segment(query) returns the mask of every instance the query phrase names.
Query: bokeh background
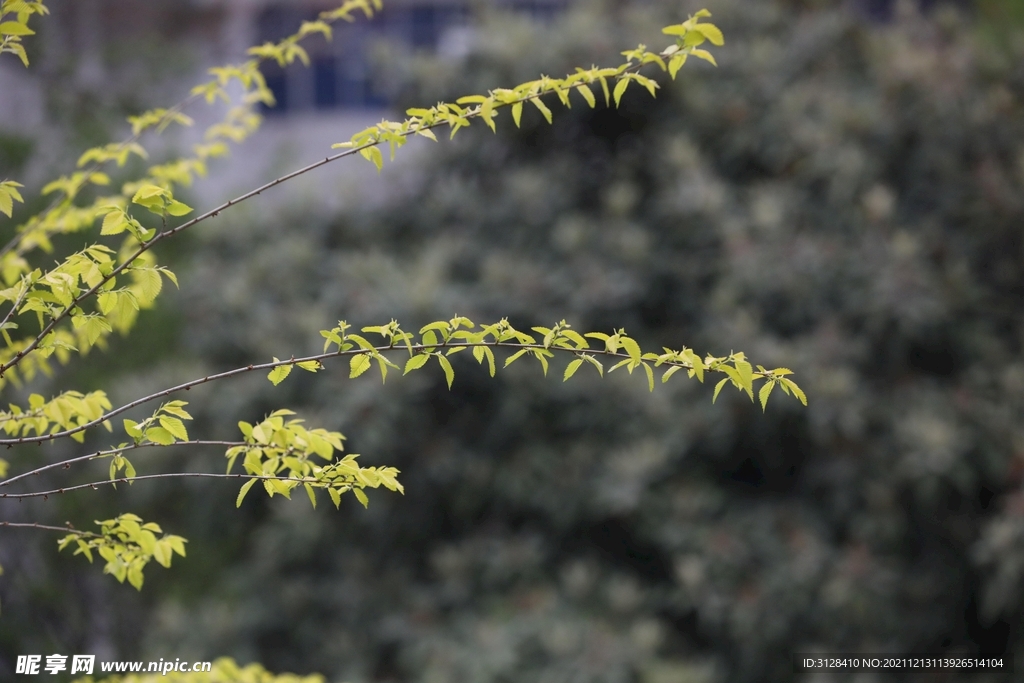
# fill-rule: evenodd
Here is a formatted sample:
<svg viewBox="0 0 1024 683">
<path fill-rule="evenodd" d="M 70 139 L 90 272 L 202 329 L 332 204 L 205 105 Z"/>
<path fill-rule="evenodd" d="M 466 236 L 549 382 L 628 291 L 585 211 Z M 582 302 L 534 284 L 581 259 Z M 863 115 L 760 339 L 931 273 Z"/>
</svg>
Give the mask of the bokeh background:
<svg viewBox="0 0 1024 683">
<path fill-rule="evenodd" d="M 659 29 L 706 4 L 727 37 L 716 68 L 691 63 L 653 99 L 633 88 L 619 108 L 557 110 L 553 127 L 528 111 L 520 131 L 502 116 L 497 135 L 476 126 L 450 142 L 413 144 L 379 177 L 361 160 L 267 194 L 182 237 L 159 253 L 182 279 L 130 336 L 37 388 L 103 388 L 122 401 L 215 370 L 320 349 L 319 331 L 343 317 L 359 327 L 398 318 L 408 328 L 455 313 L 527 327 L 567 319 L 577 330 L 623 327 L 646 347 L 686 345 L 719 355 L 742 349 L 757 363 L 794 369 L 811 405 L 775 395 L 766 412 L 729 389 L 712 405 L 710 387 L 679 380 L 648 393 L 643 378 L 579 376 L 567 384 L 521 363 L 491 379 L 473 363 L 460 362 L 451 392 L 438 370 L 387 382 L 349 380 L 342 364 L 273 387 L 260 375 L 190 391 L 194 436 L 232 438 L 236 423 L 288 406 L 316 425 L 342 430 L 364 463 L 399 466 L 406 495 L 377 492 L 366 512 L 350 499 L 340 509 L 251 495 L 235 510 L 235 484 L 202 481 L 139 485 L 0 508 L 6 518 L 84 524 L 130 509 L 189 539 L 188 558 L 148 570 L 141 594 L 54 548 L 53 538 L 22 532 L 0 535 L 0 678 L 12 680 L 15 653 L 90 652 L 102 658 L 203 660 L 228 655 L 279 671 L 323 672 L 330 681 L 454 683 L 694 683 L 774 681 L 1010 681 L 1013 673 L 794 675 L 793 652 L 1023 653 L 1024 590 L 1024 4 L 1017 1 L 766 0 L 405 3 L 394 0 L 374 28 L 356 24 L 316 51 L 312 72 L 266 72 L 281 104 L 260 133 L 185 198 L 199 208 L 307 160 L 380 116 L 581 66 L 619 62 L 618 50 L 662 43 Z M 210 64 L 237 59 L 246 44 L 285 34 L 319 5 L 181 0 L 51 0 L 27 73 L 11 59 L 0 66 L 0 173 L 38 189 L 46 177 L 69 170 L 83 148 L 124 135 L 123 116 L 177 100 Z M 222 453 L 199 450 L 137 460 L 139 472 L 222 469 Z M 189 142 L 184 133 L 155 145 L 160 158 Z M 21 467 L 41 457 L 36 449 L 12 452 Z"/>
</svg>

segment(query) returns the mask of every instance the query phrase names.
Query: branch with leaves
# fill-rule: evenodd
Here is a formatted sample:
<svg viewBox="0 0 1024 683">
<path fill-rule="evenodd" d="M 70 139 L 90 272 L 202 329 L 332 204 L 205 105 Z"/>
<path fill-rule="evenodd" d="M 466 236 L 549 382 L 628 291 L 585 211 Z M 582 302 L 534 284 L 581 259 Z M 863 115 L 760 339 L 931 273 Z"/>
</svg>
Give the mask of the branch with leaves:
<svg viewBox="0 0 1024 683">
<path fill-rule="evenodd" d="M 386 145 L 391 157 L 414 135 L 437 141 L 435 130 L 448 126 L 450 138 L 479 119 L 494 132 L 504 109 L 518 128 L 527 104 L 552 123 L 554 99 L 570 108 L 574 94 L 595 109 L 600 91 L 606 106 L 618 106 L 633 83 L 655 96 L 661 84 L 641 71 L 655 69 L 673 79 L 690 57 L 716 63 L 704 44 L 721 46 L 725 39 L 704 10 L 662 31 L 674 41 L 658 53 L 642 45 L 622 53 L 626 61 L 614 67 L 580 68 L 562 78 L 547 77 L 425 108 L 408 109 L 404 121 L 383 121 L 333 146 L 342 150 L 279 177 L 187 220 L 194 210 L 175 197 L 175 190 L 206 174 L 208 160 L 226 153 L 228 141 L 240 142 L 260 125 L 254 105 L 274 103 L 259 67 L 263 61 L 310 63 L 302 42 L 315 34 L 331 39 L 333 22 L 353 20 L 359 11 L 368 19 L 381 9 L 381 0 L 348 0 L 282 40 L 253 47 L 245 63 L 210 69 L 211 78 L 195 88 L 184 102 L 129 118 L 133 133 L 124 141 L 89 149 L 78 159 L 78 170 L 43 187 L 43 194 L 55 194 L 51 207 L 22 224 L 0 253 L 0 305 L 8 306 L 0 323 L 0 391 L 10 383 L 21 385 L 51 371 L 50 357 L 64 363 L 103 345 L 112 332 L 129 333 L 142 310 L 153 306 L 162 291 L 164 278 L 177 285 L 176 274 L 156 263 L 152 250 L 158 244 L 249 199 L 336 160 L 358 154 L 382 170 Z M 466 351 L 494 377 L 499 362 L 495 351 L 504 351 L 503 368 L 523 358 L 534 358 L 546 375 L 556 354 L 568 358 L 561 377 L 566 382 L 587 365 L 601 376 L 622 368 L 643 375 L 651 391 L 681 371 L 703 383 L 706 374 L 720 374 L 711 401 L 729 384 L 765 408 L 775 387 L 806 405 L 807 399 L 787 368 L 768 369 L 751 363 L 742 352 L 702 357 L 688 347 L 647 352 L 623 330 L 579 333 L 564 321 L 524 333 L 505 320 L 482 325 L 459 316 L 425 325 L 414 336 L 394 321 L 353 332 L 347 321 L 320 332 L 325 344 L 321 354 L 247 365 L 178 384 L 114 408 L 105 392 L 64 391 L 49 399 L 34 392 L 25 407 L 12 404 L 0 415 L 1 445 L 38 444 L 69 438 L 82 443 L 88 430 L 101 426 L 113 432 L 112 419 L 140 406 L 207 383 L 262 370 L 275 386 L 286 380 L 295 367 L 317 374 L 332 360 L 347 357 L 349 378 L 356 379 L 376 364 L 383 382 L 391 369 L 406 375 L 437 363 L 450 390 L 456 375 L 451 356 Z M 122 419 L 127 440 L 108 448 L 33 467 L 0 483 L 3 499 L 42 498 L 123 483 L 193 477 L 242 480 L 235 504 L 239 505 L 258 481 L 269 496 L 286 497 L 301 486 L 313 506 L 324 491 L 337 509 L 346 493 L 368 506 L 367 488 L 404 492 L 395 467 L 361 467 L 358 454 L 344 454 L 344 437 L 340 432 L 308 427 L 288 409 L 277 410 L 255 423 L 240 422 L 241 439 L 233 442 L 192 439 L 185 424 L 192 419 L 183 400 L 171 398 L 143 420 Z M 174 554 L 185 556 L 185 540 L 129 513 L 96 523 L 98 532 L 14 521 L 0 525 L 63 532 L 59 545 L 92 560 L 94 552 L 106 561 L 104 571 L 141 589 L 149 561 L 169 567 Z M 131 157 L 148 158 L 139 136 L 192 120 L 183 111 L 194 100 L 232 103 L 226 88 L 236 81 L 243 89 L 242 101 L 206 131 L 205 141 L 191 155 L 153 166 L 112 194 L 82 199 L 112 182 L 102 168 L 112 163 L 123 169 Z M 179 447 L 221 446 L 227 461 L 226 472 L 138 472 L 132 460 L 141 450 Z M 5 487 L 98 459 L 110 459 L 108 480 L 72 483 L 44 490 L 8 491 Z M 25 61 L 20 41 L 31 15 L 46 13 L 42 3 L 2 0 L 0 7 L 0 52 L 14 52 Z M 28 263 L 35 250 L 53 251 L 52 237 L 96 228 L 101 241 L 87 246 L 46 269 Z M 0 211 L 10 217 L 22 196 L 17 182 L 0 182 Z M 17 15 L 18 29 L 3 21 L 5 13 Z M 0 459 L 0 477 L 7 476 L 7 463 Z M 374 343 L 363 335 L 378 335 L 383 341 Z"/>
</svg>

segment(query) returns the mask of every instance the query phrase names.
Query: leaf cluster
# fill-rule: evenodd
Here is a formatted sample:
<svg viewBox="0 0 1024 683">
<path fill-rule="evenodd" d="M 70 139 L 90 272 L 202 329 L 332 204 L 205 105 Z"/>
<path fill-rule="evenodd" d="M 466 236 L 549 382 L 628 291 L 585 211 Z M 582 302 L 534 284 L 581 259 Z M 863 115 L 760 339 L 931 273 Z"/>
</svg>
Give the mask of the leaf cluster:
<svg viewBox="0 0 1024 683">
<path fill-rule="evenodd" d="M 186 540 L 179 536 L 164 533 L 159 525 L 153 522 L 143 523 L 142 519 L 131 513 L 125 513 L 115 518 L 95 522 L 100 528 L 99 534 L 79 531 L 72 531 L 59 541 L 58 548 L 62 550 L 74 544 L 74 555 L 84 555 L 89 562 L 93 561 L 94 550 L 106 561 L 103 572 L 113 575 L 122 584 L 126 579 L 136 590 L 141 590 L 144 580 L 143 570 L 153 558 L 162 566 L 170 568 L 174 553 L 184 557 Z"/>
</svg>

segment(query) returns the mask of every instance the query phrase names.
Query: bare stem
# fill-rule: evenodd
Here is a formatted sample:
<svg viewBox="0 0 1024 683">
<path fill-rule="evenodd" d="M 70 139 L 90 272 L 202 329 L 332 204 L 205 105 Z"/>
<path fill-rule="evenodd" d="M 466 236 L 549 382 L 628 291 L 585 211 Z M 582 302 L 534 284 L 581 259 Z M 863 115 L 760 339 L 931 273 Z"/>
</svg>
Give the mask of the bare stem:
<svg viewBox="0 0 1024 683">
<path fill-rule="evenodd" d="M 101 486 L 122 483 L 131 483 L 137 481 L 158 479 L 181 478 L 243 479 L 272 480 L 297 482 L 302 483 L 324 483 L 312 477 L 298 478 L 245 474 L 241 473 L 233 474 L 185 472 L 180 473 L 166 473 L 117 478 L 76 485 L 52 490 L 23 493 L 6 493 L 0 494 L 0 498 L 6 498 L 19 499 L 41 497 L 46 498 L 50 496 L 88 488 L 97 489 Z"/>
<path fill-rule="evenodd" d="M 0 527 L 15 528 L 30 528 L 39 530 L 54 531 L 65 533 L 73 533 L 84 537 L 99 538 L 103 537 L 92 532 L 80 531 L 74 528 L 68 523 L 65 527 L 47 525 L 36 523 L 23 523 L 4 521 L 0 521 Z"/>
<path fill-rule="evenodd" d="M 144 448 L 183 446 L 187 445 L 198 446 L 214 445 L 228 447 L 244 445 L 245 442 L 239 442 L 208 440 L 192 440 L 190 441 L 181 441 L 170 444 L 158 444 L 151 442 L 127 445 L 123 448 L 113 448 L 92 453 L 45 465 L 10 478 L 0 482 L 0 487 L 6 486 L 19 480 L 32 476 L 38 475 L 45 471 L 58 468 L 68 469 L 73 464 Z"/>
</svg>

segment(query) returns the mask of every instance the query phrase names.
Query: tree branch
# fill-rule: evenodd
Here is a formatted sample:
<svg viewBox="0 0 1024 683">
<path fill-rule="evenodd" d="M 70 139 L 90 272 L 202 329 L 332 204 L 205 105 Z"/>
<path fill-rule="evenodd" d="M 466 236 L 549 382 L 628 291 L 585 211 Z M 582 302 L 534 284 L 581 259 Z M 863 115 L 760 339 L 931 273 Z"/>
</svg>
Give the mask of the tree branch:
<svg viewBox="0 0 1024 683">
<path fill-rule="evenodd" d="M 240 473 L 234 474 L 182 472 L 180 473 L 168 473 L 123 477 L 70 486 L 53 490 L 23 493 L 6 493 L 0 494 L 0 498 L 22 499 L 40 497 L 47 498 L 51 495 L 57 495 L 87 488 L 97 489 L 99 486 L 126 483 L 130 484 L 136 481 L 157 479 L 178 478 L 247 479 L 290 481 L 301 483 L 325 483 L 312 477 L 299 478 L 244 474 Z"/>
<path fill-rule="evenodd" d="M 116 408 L 96 419 L 74 428 L 49 434 L 0 440 L 0 446 L 12 446 L 21 444 L 42 443 L 66 437 L 101 424 L 111 418 L 155 399 L 169 396 L 174 393 L 207 383 L 259 370 L 268 370 L 282 366 L 315 361 L 321 362 L 333 358 L 399 350 L 416 352 L 431 349 L 472 348 L 478 346 L 519 350 L 542 350 L 567 352 L 575 355 L 586 354 L 622 359 L 630 359 L 629 354 L 597 349 L 580 349 L 532 344 L 493 341 L 473 343 L 462 341 L 450 341 L 431 345 L 422 344 L 377 346 L 370 349 L 360 348 L 330 352 L 280 361 L 253 364 L 189 381 L 140 398 Z M 661 367 L 677 366 L 684 369 L 692 369 L 692 364 L 680 362 L 664 362 Z M 754 370 L 753 377 L 763 377 L 764 373 Z M 708 371 L 719 371 L 708 367 Z M 8 482 L 0 482 L 1 487 Z"/>
<path fill-rule="evenodd" d="M 16 522 L 0 521 L 0 527 L 17 528 L 28 528 L 51 531 L 56 531 L 64 533 L 73 533 L 84 537 L 99 538 L 104 538 L 101 536 L 92 532 L 80 531 L 73 528 L 69 523 L 64 527 L 47 525 L 36 523 L 20 523 Z"/>
<path fill-rule="evenodd" d="M 143 448 L 180 446 L 185 445 L 203 446 L 210 445 L 229 447 L 245 445 L 245 442 L 239 442 L 208 440 L 193 440 L 189 441 L 181 441 L 170 444 L 159 444 L 151 442 L 127 445 L 123 448 L 113 448 L 49 464 L 23 473 L 0 482 L 0 488 L 30 476 L 34 476 L 48 470 L 62 467 L 67 470 L 72 464 L 117 454 L 122 454 L 126 452 Z"/>
</svg>

